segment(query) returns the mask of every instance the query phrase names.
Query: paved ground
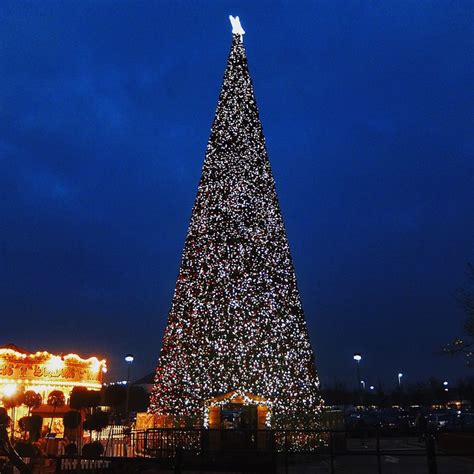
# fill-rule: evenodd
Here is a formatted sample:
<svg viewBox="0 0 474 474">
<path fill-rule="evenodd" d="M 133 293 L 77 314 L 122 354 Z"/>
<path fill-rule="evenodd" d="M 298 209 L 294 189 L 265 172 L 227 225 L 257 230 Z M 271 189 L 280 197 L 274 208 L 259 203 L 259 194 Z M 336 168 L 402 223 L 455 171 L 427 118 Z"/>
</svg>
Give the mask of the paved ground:
<svg viewBox="0 0 474 474">
<path fill-rule="evenodd" d="M 382 474 L 428 474 L 428 469 L 426 459 L 421 457 L 403 456 L 404 457 L 390 456 L 383 456 L 381 462 Z M 335 460 L 334 469 L 334 474 L 378 474 L 377 460 L 368 457 L 356 456 L 348 456 Z M 438 458 L 438 474 L 474 474 L 474 462 L 466 459 L 453 457 L 453 458 Z M 299 463 L 296 465 L 289 465 L 288 474 L 331 474 L 331 466 L 329 461 L 323 461 L 321 462 L 313 462 Z M 285 474 L 285 469 L 283 465 L 279 470 L 279 474 Z"/>
<path fill-rule="evenodd" d="M 425 448 L 425 444 L 416 438 L 387 438 L 380 441 L 381 450 L 390 451 L 390 454 L 381 455 L 381 474 L 429 474 Z M 378 466 L 377 457 L 369 452 L 376 449 L 376 440 L 349 439 L 347 445 L 349 452 L 357 453 L 344 456 L 336 456 L 334 463 L 334 474 L 378 474 Z M 317 460 L 307 456 L 289 460 L 288 467 L 281 465 L 279 469 L 279 474 L 331 474 L 331 459 Z M 438 474 L 474 474 L 474 458 L 464 458 L 452 456 L 443 456 L 441 452 L 437 459 Z M 362 454 L 367 451 L 367 455 Z"/>
</svg>

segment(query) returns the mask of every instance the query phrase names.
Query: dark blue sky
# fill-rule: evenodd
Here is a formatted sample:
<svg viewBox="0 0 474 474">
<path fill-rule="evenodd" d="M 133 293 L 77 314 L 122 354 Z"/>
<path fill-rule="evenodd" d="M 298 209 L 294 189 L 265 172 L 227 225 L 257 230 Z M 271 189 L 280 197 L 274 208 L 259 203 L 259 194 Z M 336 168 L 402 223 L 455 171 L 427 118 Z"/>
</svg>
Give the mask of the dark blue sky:
<svg viewBox="0 0 474 474">
<path fill-rule="evenodd" d="M 461 362 L 436 355 L 441 345 L 460 332 L 463 315 L 455 300 L 455 290 L 464 283 L 465 262 L 474 259 L 474 65 L 474 5 L 472 1 L 394 1 L 376 2 L 345 0 L 267 2 L 94 0 L 23 2 L 3 0 L 0 15 L 0 339 L 35 350 L 76 351 L 85 355 L 100 353 L 110 360 L 111 376 L 123 378 L 126 370 L 120 356 L 130 351 L 136 355 L 135 374 L 140 377 L 155 366 L 222 78 L 231 41 L 229 14 L 239 14 L 246 32 L 245 45 L 310 331 L 323 384 L 355 379 L 352 353 L 363 351 L 363 378 L 373 384 L 379 379 L 393 385 L 400 370 L 412 381 L 434 375 L 451 380 L 471 372 Z"/>
</svg>

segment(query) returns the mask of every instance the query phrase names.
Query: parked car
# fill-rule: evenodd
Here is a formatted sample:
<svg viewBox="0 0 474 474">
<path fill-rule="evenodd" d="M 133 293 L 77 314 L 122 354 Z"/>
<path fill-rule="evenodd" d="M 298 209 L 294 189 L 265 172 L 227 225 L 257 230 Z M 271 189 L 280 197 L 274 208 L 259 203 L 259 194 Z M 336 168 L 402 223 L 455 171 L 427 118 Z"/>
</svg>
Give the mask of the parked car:
<svg viewBox="0 0 474 474">
<path fill-rule="evenodd" d="M 438 430 L 454 429 L 457 425 L 457 414 L 449 412 L 435 412 L 430 414 L 429 415 L 427 421 L 428 428 L 430 429 L 440 431 Z"/>
</svg>

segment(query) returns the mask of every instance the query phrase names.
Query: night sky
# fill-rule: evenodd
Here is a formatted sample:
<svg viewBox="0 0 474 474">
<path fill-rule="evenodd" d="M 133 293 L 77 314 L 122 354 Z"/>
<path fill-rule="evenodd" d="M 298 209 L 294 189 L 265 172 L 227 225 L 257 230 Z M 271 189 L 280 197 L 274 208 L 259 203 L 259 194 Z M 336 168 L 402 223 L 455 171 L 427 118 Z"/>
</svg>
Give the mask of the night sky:
<svg viewBox="0 0 474 474">
<path fill-rule="evenodd" d="M 452 381 L 471 372 L 461 360 L 437 356 L 442 345 L 461 332 L 463 313 L 456 300 L 456 290 L 465 283 L 465 262 L 474 260 L 474 61 L 474 5 L 473 1 L 335 1 L 287 2 L 45 0 L 23 2 L 2 0 L 0 20 L 0 343 L 12 342 L 31 350 L 76 351 L 82 355 L 102 355 L 109 360 L 111 379 L 125 378 L 124 354 L 131 352 L 137 357 L 132 371 L 137 378 L 152 370 L 156 364 L 205 151 L 231 41 L 229 14 L 239 15 L 246 33 L 244 40 L 304 307 L 323 385 L 339 380 L 355 384 L 353 351 L 363 352 L 362 378 L 375 385 L 380 378 L 387 388 L 396 384 L 398 371 L 404 372 L 406 382 L 427 379 L 431 374 Z"/>
</svg>

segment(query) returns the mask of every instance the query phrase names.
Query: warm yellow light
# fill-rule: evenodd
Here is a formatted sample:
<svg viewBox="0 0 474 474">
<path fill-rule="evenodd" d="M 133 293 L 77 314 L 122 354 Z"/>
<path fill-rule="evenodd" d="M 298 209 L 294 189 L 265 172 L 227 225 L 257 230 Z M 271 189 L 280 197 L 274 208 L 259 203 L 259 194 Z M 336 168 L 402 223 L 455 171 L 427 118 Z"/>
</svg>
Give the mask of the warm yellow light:
<svg viewBox="0 0 474 474">
<path fill-rule="evenodd" d="M 56 356 L 52 356 L 47 362 L 47 367 L 51 370 L 59 370 L 64 367 L 64 362 L 61 358 Z"/>
<path fill-rule="evenodd" d="M 9 384 L 4 386 L 2 391 L 5 396 L 9 397 L 16 393 L 18 386 L 17 388 L 17 384 Z"/>
<path fill-rule="evenodd" d="M 94 390 L 101 390 L 103 375 L 106 371 L 106 359 L 99 360 L 96 356 L 83 359 L 75 353 L 56 355 L 42 350 L 35 353 L 22 353 L 9 348 L 0 348 L 0 366 L 7 365 L 9 370 L 8 372 L 4 370 L 0 375 L 0 397 L 6 394 L 4 387 L 13 384 L 20 385 L 40 391 L 42 395 L 54 388 L 63 390 L 69 387 L 82 386 Z"/>
</svg>

